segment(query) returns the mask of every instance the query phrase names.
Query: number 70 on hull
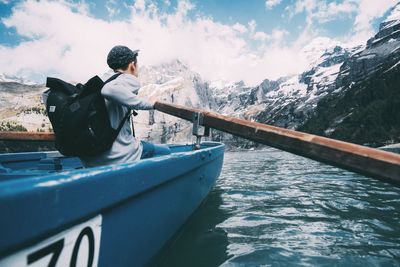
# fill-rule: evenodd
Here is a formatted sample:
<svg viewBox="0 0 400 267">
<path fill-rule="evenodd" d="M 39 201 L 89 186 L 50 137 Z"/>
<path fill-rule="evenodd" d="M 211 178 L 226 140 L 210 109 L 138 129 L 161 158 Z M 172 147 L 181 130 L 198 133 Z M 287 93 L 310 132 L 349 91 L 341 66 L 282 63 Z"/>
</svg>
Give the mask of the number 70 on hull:
<svg viewBox="0 0 400 267">
<path fill-rule="evenodd" d="M 0 260 L 0 267 L 40 267 L 44 266 L 53 267 L 58 267 L 97 266 L 98 262 L 100 243 L 102 220 L 102 216 L 99 215 L 87 221 L 55 235 L 30 247 L 17 252 L 5 258 Z"/>
</svg>

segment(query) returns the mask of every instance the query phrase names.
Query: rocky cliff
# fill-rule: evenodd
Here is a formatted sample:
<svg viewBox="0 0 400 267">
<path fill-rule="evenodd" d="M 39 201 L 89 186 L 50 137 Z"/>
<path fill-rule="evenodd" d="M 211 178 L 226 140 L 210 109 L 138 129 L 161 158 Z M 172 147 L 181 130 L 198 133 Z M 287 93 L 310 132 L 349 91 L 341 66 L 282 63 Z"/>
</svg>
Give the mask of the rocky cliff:
<svg viewBox="0 0 400 267">
<path fill-rule="evenodd" d="M 319 102 L 314 114 L 299 129 L 301 130 L 361 144 L 376 146 L 400 142 L 400 15 L 400 5 L 397 5 L 388 19 L 381 24 L 379 31 L 373 38 L 369 39 L 365 48 L 344 61 L 340 68 L 340 71 L 335 83 L 335 90 Z"/>
</svg>

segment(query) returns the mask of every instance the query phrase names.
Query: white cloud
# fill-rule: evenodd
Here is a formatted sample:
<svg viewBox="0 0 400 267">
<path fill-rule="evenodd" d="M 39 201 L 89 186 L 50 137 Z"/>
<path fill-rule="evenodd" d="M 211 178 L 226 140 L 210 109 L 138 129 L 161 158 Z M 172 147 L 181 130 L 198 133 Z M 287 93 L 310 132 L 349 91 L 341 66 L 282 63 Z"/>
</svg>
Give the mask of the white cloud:
<svg viewBox="0 0 400 267">
<path fill-rule="evenodd" d="M 358 0 L 358 9 L 354 24 L 354 32 L 351 41 L 354 43 L 360 42 L 364 42 L 374 34 L 373 21 L 377 18 L 382 17 L 385 13 L 387 11 L 397 3 L 398 3 L 398 0 L 381 0 L 377 1 L 365 0 Z"/>
<path fill-rule="evenodd" d="M 289 32 L 285 30 L 274 29 L 271 36 L 273 40 L 277 41 L 281 41 L 283 38 L 289 34 Z"/>
<path fill-rule="evenodd" d="M 248 26 L 250 33 L 254 34 L 255 30 L 257 26 L 257 24 L 255 20 L 251 20 L 248 24 Z"/>
<path fill-rule="evenodd" d="M 194 9 L 195 7 L 195 5 L 189 1 L 183 0 L 182 1 L 178 1 L 177 13 L 182 16 L 186 16 L 189 11 Z"/>
<path fill-rule="evenodd" d="M 260 41 L 265 41 L 269 42 L 270 46 L 272 45 L 281 44 L 286 36 L 290 33 L 286 30 L 274 29 L 271 34 L 267 34 L 264 32 L 258 31 L 254 33 L 251 37 L 252 39 Z"/>
<path fill-rule="evenodd" d="M 134 6 L 135 9 L 139 11 L 142 10 L 144 10 L 146 5 L 146 1 L 144 0 L 136 0 Z"/>
<path fill-rule="evenodd" d="M 163 3 L 164 1 L 164 5 L 168 6 L 172 5 L 171 4 L 170 0 L 164 0 Z"/>
<path fill-rule="evenodd" d="M 120 9 L 118 7 L 119 4 L 114 0 L 108 0 L 106 3 L 105 7 L 106 7 L 108 14 L 110 18 L 115 16 L 119 14 L 120 14 Z"/>
<path fill-rule="evenodd" d="M 391 11 L 391 12 L 385 20 L 386 22 L 396 20 L 400 20 L 400 1 L 399 4 L 396 5 Z"/>
<path fill-rule="evenodd" d="M 354 3 L 350 1 L 345 1 L 341 3 L 332 2 L 328 4 L 323 4 L 319 6 L 319 10 L 315 13 L 315 18 L 321 23 L 333 20 L 337 17 L 343 15 L 349 15 L 353 13 L 357 10 L 357 5 Z"/>
<path fill-rule="evenodd" d="M 280 4 L 283 1 L 281 0 L 266 0 L 265 4 L 267 8 L 267 9 L 271 9 L 276 6 Z"/>
<path fill-rule="evenodd" d="M 251 20 L 247 26 L 240 24 L 228 25 L 216 22 L 211 18 L 197 16 L 194 20 L 187 15 L 195 6 L 188 1 L 180 1 L 173 14 L 162 13 L 149 1 L 136 1 L 134 5 L 130 6 L 131 12 L 129 19 L 116 21 L 110 21 L 96 18 L 88 12 L 87 6 L 60 1 L 37 1 L 29 0 L 16 5 L 10 17 L 2 20 L 5 25 L 15 28 L 18 34 L 26 40 L 14 47 L 0 46 L 0 72 L 31 77 L 42 77 L 42 83 L 46 75 L 55 75 L 66 80 L 84 81 L 94 75 L 107 71 L 106 56 L 109 50 L 116 44 L 126 45 L 134 49 L 140 49 L 139 64 L 146 65 L 155 65 L 179 59 L 208 80 L 222 79 L 227 80 L 243 80 L 250 84 L 255 84 L 266 78 L 276 78 L 289 73 L 297 73 L 304 68 L 305 62 L 299 53 L 304 40 L 291 46 L 284 45 L 284 37 L 289 33 L 278 28 L 269 33 L 258 31 L 256 22 Z M 265 41 L 256 46 L 251 40 L 255 37 Z"/>
<path fill-rule="evenodd" d="M 247 28 L 243 25 L 239 23 L 236 23 L 231 27 L 235 30 L 242 34 L 246 32 L 247 32 Z"/>
<path fill-rule="evenodd" d="M 267 40 L 268 36 L 269 37 L 266 33 L 262 32 L 255 32 L 253 36 L 251 37 L 255 40 L 263 41 Z"/>
<path fill-rule="evenodd" d="M 311 13 L 317 6 L 317 0 L 297 0 L 294 6 L 288 6 L 287 8 L 291 16 L 295 15 L 304 11 Z"/>
<path fill-rule="evenodd" d="M 340 3 L 336 2 L 332 2 L 328 3 L 326 1 L 308 0 L 297 0 L 295 4 L 287 7 L 287 11 L 289 12 L 289 16 L 292 17 L 297 14 L 304 12 L 306 12 L 306 18 L 307 24 L 311 25 L 315 21 L 319 23 L 324 23 L 335 19 L 340 16 L 347 15 L 351 14 L 357 11 L 357 7 L 356 0 L 344 0 Z"/>
<path fill-rule="evenodd" d="M 374 20 L 383 16 L 388 9 L 398 3 L 398 0 L 381 0 L 377 1 L 371 0 L 339 0 L 327 2 L 328 1 L 310 0 L 297 0 L 294 4 L 287 7 L 286 10 L 290 18 L 291 18 L 297 14 L 305 12 L 306 18 L 306 25 L 304 29 L 305 32 L 313 32 L 317 33 L 323 30 L 322 24 L 342 17 L 346 17 L 354 19 L 354 24 L 350 27 L 347 35 L 338 38 L 346 41 L 347 45 L 356 45 L 363 44 L 374 35 L 375 31 L 373 27 Z"/>
</svg>

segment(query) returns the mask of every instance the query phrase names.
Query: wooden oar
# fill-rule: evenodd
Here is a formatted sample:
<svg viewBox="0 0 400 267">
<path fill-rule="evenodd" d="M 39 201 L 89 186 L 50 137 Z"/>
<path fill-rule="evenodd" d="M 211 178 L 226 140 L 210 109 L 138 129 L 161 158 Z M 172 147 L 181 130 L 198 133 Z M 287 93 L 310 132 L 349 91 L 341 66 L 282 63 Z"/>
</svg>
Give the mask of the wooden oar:
<svg viewBox="0 0 400 267">
<path fill-rule="evenodd" d="M 400 155 L 380 150 L 336 140 L 314 135 L 272 126 L 264 124 L 226 116 L 212 112 L 161 102 L 156 102 L 155 106 L 156 110 L 187 120 L 192 121 L 195 114 L 202 114 L 201 124 L 219 130 L 273 147 L 335 166 L 368 176 L 400 185 Z M 54 135 L 50 133 L 0 132 L 0 140 L 47 141 L 54 141 Z"/>
<path fill-rule="evenodd" d="M 188 120 L 192 120 L 194 112 L 202 114 L 202 125 L 223 131 L 238 136 L 305 157 L 375 178 L 394 183 L 400 186 L 400 155 L 384 151 L 363 146 L 314 135 L 272 126 L 264 124 L 226 116 L 212 112 L 170 104 L 162 102 L 157 102 L 155 106 L 159 111 Z"/>
</svg>

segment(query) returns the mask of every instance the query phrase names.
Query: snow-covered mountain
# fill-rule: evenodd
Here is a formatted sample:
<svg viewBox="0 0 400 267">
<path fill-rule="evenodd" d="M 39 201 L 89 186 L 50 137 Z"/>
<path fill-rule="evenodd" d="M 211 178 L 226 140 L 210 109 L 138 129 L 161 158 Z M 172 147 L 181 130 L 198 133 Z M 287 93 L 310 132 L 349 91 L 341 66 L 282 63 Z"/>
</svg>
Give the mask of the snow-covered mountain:
<svg viewBox="0 0 400 267">
<path fill-rule="evenodd" d="M 354 54 L 362 48 L 362 46 L 352 48 L 344 47 L 328 38 L 318 38 L 303 48 L 302 52 L 309 63 L 309 69 L 301 74 L 281 78 L 275 81 L 272 81 L 267 79 L 257 86 L 253 87 L 248 87 L 242 82 L 225 84 L 225 87 L 219 83 L 209 83 L 210 90 L 217 104 L 215 108 L 217 112 L 227 115 L 231 115 L 242 118 L 261 122 L 285 128 L 296 129 L 301 126 L 313 115 L 319 101 L 336 89 L 336 80 L 339 74 L 341 65 Z M 252 144 L 228 135 L 220 133 L 217 137 L 225 142 L 234 144 L 236 146 L 252 146 Z"/>
<path fill-rule="evenodd" d="M 344 48 L 327 38 L 318 38 L 303 49 L 303 53 L 309 59 L 310 65 L 309 69 L 302 74 L 289 77 L 284 77 L 276 81 L 265 80 L 259 85 L 255 87 L 245 87 L 243 83 L 229 85 L 225 88 L 216 88 L 211 85 L 211 89 L 216 96 L 221 92 L 227 92 L 221 97 L 217 97 L 217 107 L 219 112 L 229 115 L 233 114 L 245 118 L 294 129 L 300 126 L 311 115 L 319 100 L 331 92 L 335 90 L 336 86 L 335 82 L 340 70 L 341 65 L 347 59 L 359 48 Z"/>
<path fill-rule="evenodd" d="M 0 82 L 3 83 L 14 83 L 28 85 L 37 85 L 37 83 L 25 78 L 8 75 L 4 74 L 5 73 L 0 73 Z"/>
<path fill-rule="evenodd" d="M 388 143 L 400 142 L 400 24 L 400 3 L 392 11 L 386 20 L 381 23 L 379 30 L 375 36 L 368 40 L 365 48 L 350 57 L 340 66 L 340 70 L 335 82 L 335 90 L 320 101 L 313 115 L 299 129 L 353 142 L 378 146 Z"/>
<path fill-rule="evenodd" d="M 192 71 L 178 60 L 168 64 L 152 67 L 145 67 L 141 69 L 140 79 L 143 86 L 139 91 L 139 95 L 151 99 L 160 100 L 176 104 L 210 110 L 215 106 L 213 97 L 209 93 L 208 84 L 201 79 L 200 75 Z M 154 142 L 191 142 L 192 138 L 191 133 L 191 123 L 156 111 L 149 112 L 139 112 L 139 114 L 135 119 L 135 130 L 137 136 Z"/>
<path fill-rule="evenodd" d="M 142 67 L 140 77 L 143 87 L 138 94 L 149 98 L 161 100 L 178 104 L 211 110 L 224 114 L 261 122 L 287 128 L 295 129 L 359 143 L 378 145 L 394 142 L 400 142 L 400 70 L 400 3 L 381 25 L 377 34 L 364 45 L 349 47 L 328 38 L 318 38 L 308 44 L 301 52 L 309 63 L 308 69 L 300 74 L 281 78 L 275 81 L 266 79 L 257 86 L 247 86 L 243 81 L 206 81 L 177 59 L 165 65 Z M 46 130 L 49 125 L 39 101 L 39 92 L 45 90 L 43 86 L 28 84 L 17 79 L 0 75 L 0 116 L 2 123 L 9 122 L 22 125 L 29 130 Z M 143 111 L 135 119 L 137 136 L 156 142 L 191 142 L 191 127 L 190 123 L 156 111 Z M 248 146 L 252 144 L 242 139 L 235 138 L 229 135 L 214 131 L 213 138 L 238 146 Z"/>
</svg>

